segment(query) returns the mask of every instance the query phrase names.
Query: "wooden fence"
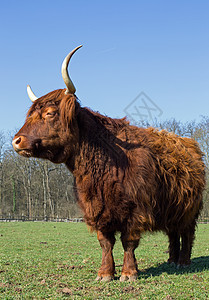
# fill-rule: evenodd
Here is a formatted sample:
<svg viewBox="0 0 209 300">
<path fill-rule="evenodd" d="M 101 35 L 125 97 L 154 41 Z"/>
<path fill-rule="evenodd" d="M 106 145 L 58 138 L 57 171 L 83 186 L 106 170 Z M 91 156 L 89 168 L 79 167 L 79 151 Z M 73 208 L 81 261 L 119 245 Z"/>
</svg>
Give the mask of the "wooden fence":
<svg viewBox="0 0 209 300">
<path fill-rule="evenodd" d="M 83 222 L 83 218 L 82 217 L 76 218 L 63 218 L 55 217 L 57 218 L 47 217 L 39 217 L 41 216 L 36 217 L 20 216 L 14 216 L 8 215 L 10 216 L 0 216 L 0 222 L 16 222 L 20 221 L 25 222 L 23 221 L 38 222 Z"/>
</svg>

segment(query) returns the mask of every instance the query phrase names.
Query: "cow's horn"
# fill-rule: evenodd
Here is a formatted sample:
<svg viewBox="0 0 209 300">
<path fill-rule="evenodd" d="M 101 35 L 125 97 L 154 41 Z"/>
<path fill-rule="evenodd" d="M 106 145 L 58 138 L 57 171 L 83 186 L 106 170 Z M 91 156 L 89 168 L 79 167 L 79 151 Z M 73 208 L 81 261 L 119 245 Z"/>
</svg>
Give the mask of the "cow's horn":
<svg viewBox="0 0 209 300">
<path fill-rule="evenodd" d="M 39 98 L 37 97 L 36 97 L 31 88 L 30 85 L 27 85 L 27 92 L 29 97 L 32 102 L 34 102 Z"/>
<path fill-rule="evenodd" d="M 82 47 L 82 45 L 77 47 L 68 54 L 65 58 L 62 64 L 61 73 L 62 71 L 62 76 L 67 88 L 65 93 L 68 94 L 68 93 L 73 94 L 75 93 L 76 89 L 73 83 L 70 78 L 68 71 L 68 65 L 70 60 L 73 55 L 78 49 Z"/>
</svg>

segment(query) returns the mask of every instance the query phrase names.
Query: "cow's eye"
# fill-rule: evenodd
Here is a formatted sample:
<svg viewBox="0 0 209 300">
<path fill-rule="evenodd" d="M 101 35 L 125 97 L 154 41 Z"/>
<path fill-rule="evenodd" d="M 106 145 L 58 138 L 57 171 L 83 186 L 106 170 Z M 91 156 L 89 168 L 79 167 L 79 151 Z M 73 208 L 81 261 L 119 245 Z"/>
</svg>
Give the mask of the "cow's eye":
<svg viewBox="0 0 209 300">
<path fill-rule="evenodd" d="M 43 114 L 43 116 L 44 120 L 46 118 L 53 118 L 55 116 L 56 112 L 57 111 L 49 111 Z"/>
<path fill-rule="evenodd" d="M 54 116 L 55 114 L 55 112 L 47 112 L 46 116 Z"/>
</svg>

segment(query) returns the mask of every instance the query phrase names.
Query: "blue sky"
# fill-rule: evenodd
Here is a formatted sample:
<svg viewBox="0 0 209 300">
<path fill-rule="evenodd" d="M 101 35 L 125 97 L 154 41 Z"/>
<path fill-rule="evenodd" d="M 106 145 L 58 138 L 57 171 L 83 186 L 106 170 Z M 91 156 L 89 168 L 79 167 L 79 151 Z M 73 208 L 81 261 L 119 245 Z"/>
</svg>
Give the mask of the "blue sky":
<svg viewBox="0 0 209 300">
<path fill-rule="evenodd" d="M 72 49 L 81 44 L 85 45 L 74 56 L 70 65 L 70 74 L 77 89 L 76 93 L 82 104 L 111 117 L 122 117 L 126 114 L 125 109 L 133 102 L 133 109 L 138 107 L 139 113 L 143 112 L 143 102 L 152 107 L 158 107 L 162 113 L 154 115 L 163 120 L 173 118 L 186 122 L 194 119 L 198 120 L 200 115 L 209 115 L 209 1 L 178 0 L 174 1 L 157 0 L 141 1 L 108 1 L 81 1 L 48 0 L 24 1 L 7 0 L 1 1 L 0 10 L 0 99 L 1 103 L 0 116 L 0 130 L 14 130 L 23 124 L 26 113 L 31 104 L 26 92 L 26 85 L 30 84 L 37 96 L 41 96 L 52 90 L 65 87 L 60 70 L 63 59 Z M 140 99 L 141 92 L 145 93 L 147 99 Z"/>
</svg>

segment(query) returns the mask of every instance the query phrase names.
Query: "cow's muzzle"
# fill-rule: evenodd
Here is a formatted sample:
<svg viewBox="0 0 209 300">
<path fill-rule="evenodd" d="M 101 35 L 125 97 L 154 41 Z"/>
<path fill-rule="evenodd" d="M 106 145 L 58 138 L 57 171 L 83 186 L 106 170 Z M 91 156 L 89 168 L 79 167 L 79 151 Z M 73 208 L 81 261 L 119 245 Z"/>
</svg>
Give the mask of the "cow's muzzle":
<svg viewBox="0 0 209 300">
<path fill-rule="evenodd" d="M 31 150 L 28 144 L 28 141 L 26 137 L 24 136 L 17 136 L 19 137 L 14 137 L 13 141 L 12 142 L 13 147 L 16 152 L 24 156 L 31 156 Z"/>
</svg>

